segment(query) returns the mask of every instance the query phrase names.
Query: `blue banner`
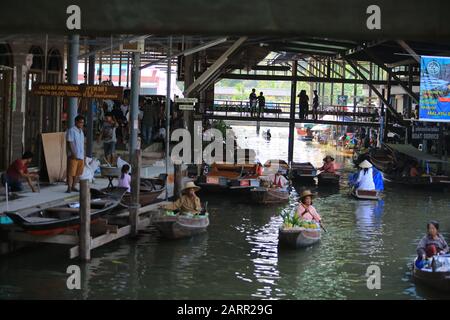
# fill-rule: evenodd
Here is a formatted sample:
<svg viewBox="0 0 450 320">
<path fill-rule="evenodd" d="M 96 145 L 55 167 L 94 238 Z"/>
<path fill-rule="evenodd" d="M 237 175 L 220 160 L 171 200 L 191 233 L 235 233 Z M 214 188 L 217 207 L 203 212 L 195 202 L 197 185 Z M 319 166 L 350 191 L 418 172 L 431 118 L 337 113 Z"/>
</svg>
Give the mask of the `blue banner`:
<svg viewBox="0 0 450 320">
<path fill-rule="evenodd" d="M 450 122 L 450 57 L 421 56 L 421 65 L 419 117 L 419 121 L 444 122 Z"/>
</svg>

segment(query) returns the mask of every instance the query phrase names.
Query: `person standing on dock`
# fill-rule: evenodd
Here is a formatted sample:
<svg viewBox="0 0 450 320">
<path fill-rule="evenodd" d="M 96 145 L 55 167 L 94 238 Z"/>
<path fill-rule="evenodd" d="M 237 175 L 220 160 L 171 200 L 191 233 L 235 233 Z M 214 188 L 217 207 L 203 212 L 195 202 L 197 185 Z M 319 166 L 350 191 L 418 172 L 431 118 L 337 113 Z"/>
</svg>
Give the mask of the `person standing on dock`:
<svg viewBox="0 0 450 320">
<path fill-rule="evenodd" d="M 256 105 L 257 105 L 258 98 L 256 94 L 256 89 L 253 88 L 251 94 L 249 95 L 249 99 L 250 113 L 251 117 L 253 117 L 255 113 L 256 109 Z"/>
<path fill-rule="evenodd" d="M 157 109 L 157 103 L 155 102 L 144 102 L 143 107 L 142 130 L 142 135 L 143 141 L 146 146 L 150 145 L 153 141 L 153 130 L 157 123 L 156 115 Z"/>
<path fill-rule="evenodd" d="M 174 202 L 170 204 L 160 206 L 160 208 L 168 210 L 178 210 L 182 214 L 200 214 L 202 210 L 200 198 L 194 193 L 201 189 L 192 182 L 188 182 L 182 190 L 182 195 L 179 199 Z"/>
<path fill-rule="evenodd" d="M 307 116 L 309 107 L 309 98 L 307 94 L 306 95 L 306 90 L 301 90 L 300 94 L 298 95 L 299 99 L 299 117 L 302 121 Z"/>
<path fill-rule="evenodd" d="M 79 178 L 83 173 L 85 160 L 85 151 L 84 147 L 85 141 L 85 137 L 83 131 L 85 120 L 83 116 L 79 115 L 75 118 L 75 126 L 67 130 L 66 135 L 68 157 L 67 176 L 67 180 L 68 188 L 66 192 L 70 193 L 71 191 L 78 192 L 79 190 L 75 188 L 76 183 L 78 182 Z"/>
<path fill-rule="evenodd" d="M 260 94 L 257 99 L 258 99 L 258 118 L 260 118 L 262 113 L 263 118 L 264 116 L 265 102 L 265 98 L 262 91 Z"/>
<path fill-rule="evenodd" d="M 319 97 L 316 89 L 312 92 L 314 93 L 313 102 L 312 109 L 313 107 L 313 119 L 316 120 L 318 119 L 318 115 L 319 101 Z"/>
<path fill-rule="evenodd" d="M 101 138 L 103 143 L 104 151 L 104 156 L 107 162 L 112 165 L 115 159 L 116 144 L 117 142 L 116 134 L 116 130 L 118 126 L 117 122 L 114 119 L 112 113 L 107 113 L 105 116 L 105 120 L 102 127 Z"/>
</svg>

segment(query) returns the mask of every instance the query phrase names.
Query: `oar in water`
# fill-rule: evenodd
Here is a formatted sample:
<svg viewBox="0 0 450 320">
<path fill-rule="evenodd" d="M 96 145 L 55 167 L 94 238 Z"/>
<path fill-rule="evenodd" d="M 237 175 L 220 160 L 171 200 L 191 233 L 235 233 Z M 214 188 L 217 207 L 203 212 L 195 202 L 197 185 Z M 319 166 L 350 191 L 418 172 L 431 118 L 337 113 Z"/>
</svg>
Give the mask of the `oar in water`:
<svg viewBox="0 0 450 320">
<path fill-rule="evenodd" d="M 323 223 L 319 223 L 320 227 L 327 233 L 328 232 L 322 224 Z"/>
</svg>

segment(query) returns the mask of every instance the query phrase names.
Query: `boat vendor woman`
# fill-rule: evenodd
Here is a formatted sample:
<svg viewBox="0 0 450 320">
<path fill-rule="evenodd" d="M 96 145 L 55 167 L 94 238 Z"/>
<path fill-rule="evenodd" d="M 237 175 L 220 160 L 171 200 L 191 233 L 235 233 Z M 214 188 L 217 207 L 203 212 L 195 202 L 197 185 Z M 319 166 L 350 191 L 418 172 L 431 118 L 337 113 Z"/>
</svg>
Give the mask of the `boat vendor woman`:
<svg viewBox="0 0 450 320">
<path fill-rule="evenodd" d="M 435 221 L 430 221 L 427 225 L 427 234 L 419 243 L 417 248 L 418 260 L 423 260 L 427 258 L 430 258 L 437 254 L 445 254 L 449 252 L 449 248 L 444 238 L 439 232 L 439 223 Z"/>
<path fill-rule="evenodd" d="M 334 161 L 336 160 L 332 157 L 328 155 L 323 159 L 324 165 L 317 170 L 319 170 L 325 173 L 335 173 L 336 170 Z"/>
<path fill-rule="evenodd" d="M 301 219 L 310 221 L 314 221 L 318 223 L 322 222 L 321 221 L 321 216 L 317 213 L 316 209 L 312 206 L 312 199 L 313 195 L 310 190 L 306 190 L 301 194 L 300 198 L 300 202 L 296 214 L 295 212 L 295 216 Z"/>
<path fill-rule="evenodd" d="M 359 164 L 360 169 L 356 183 L 356 185 L 358 190 L 375 190 L 375 182 L 374 184 L 372 165 L 369 161 L 365 160 Z"/>
<path fill-rule="evenodd" d="M 181 214 L 189 214 L 187 213 L 196 214 L 200 214 L 202 210 L 200 199 L 195 193 L 197 191 L 201 189 L 192 182 L 188 182 L 185 186 L 182 191 L 182 196 L 177 200 L 171 204 L 165 205 L 159 207 L 168 210 L 179 210 Z"/>
<path fill-rule="evenodd" d="M 278 170 L 275 174 L 274 177 L 271 182 L 272 182 L 272 186 L 273 188 L 277 188 L 286 189 L 289 183 L 287 179 L 282 175 L 282 170 Z"/>
</svg>

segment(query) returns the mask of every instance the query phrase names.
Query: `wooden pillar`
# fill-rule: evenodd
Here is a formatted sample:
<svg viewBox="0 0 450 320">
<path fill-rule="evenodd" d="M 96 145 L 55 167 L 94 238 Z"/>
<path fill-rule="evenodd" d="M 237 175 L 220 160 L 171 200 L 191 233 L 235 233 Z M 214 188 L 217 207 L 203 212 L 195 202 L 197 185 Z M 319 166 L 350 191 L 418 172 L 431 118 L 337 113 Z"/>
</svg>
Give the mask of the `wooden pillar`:
<svg viewBox="0 0 450 320">
<path fill-rule="evenodd" d="M 292 66 L 292 70 L 291 93 L 291 99 L 289 127 L 288 150 L 288 163 L 290 164 L 293 162 L 294 144 L 295 119 L 296 99 L 297 85 L 297 81 L 296 77 L 297 75 L 298 61 L 294 59 Z"/>
<path fill-rule="evenodd" d="M 140 185 L 140 179 L 141 157 L 141 150 L 137 149 L 133 152 L 134 157 L 132 159 L 132 167 L 131 196 L 131 204 L 129 207 L 129 213 L 131 229 L 131 233 L 130 233 L 132 237 L 137 236 L 138 232 L 139 220 L 138 212 L 140 207 L 139 201 Z"/>
<path fill-rule="evenodd" d="M 181 197 L 181 191 L 183 187 L 183 176 L 182 165 L 180 164 L 174 164 L 174 198 L 177 199 Z"/>
<path fill-rule="evenodd" d="M 91 223 L 90 208 L 90 201 L 91 203 L 90 194 L 90 186 L 88 180 L 80 180 L 80 224 L 79 241 L 80 255 L 80 259 L 84 261 L 89 261 L 91 258 L 91 231 L 90 227 Z"/>
</svg>

